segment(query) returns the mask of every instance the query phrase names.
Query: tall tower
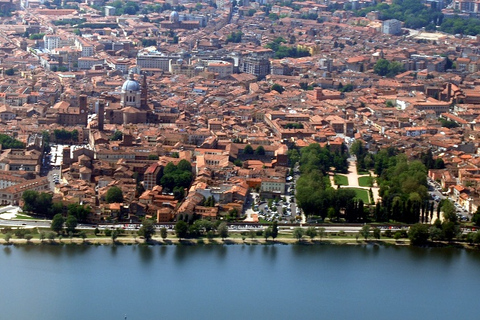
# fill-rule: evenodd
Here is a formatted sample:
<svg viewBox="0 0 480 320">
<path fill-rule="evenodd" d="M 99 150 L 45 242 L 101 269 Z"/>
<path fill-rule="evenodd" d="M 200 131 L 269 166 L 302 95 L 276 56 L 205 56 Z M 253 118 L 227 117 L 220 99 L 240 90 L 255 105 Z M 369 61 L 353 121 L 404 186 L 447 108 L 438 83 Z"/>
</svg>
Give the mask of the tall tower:
<svg viewBox="0 0 480 320">
<path fill-rule="evenodd" d="M 147 108 L 148 93 L 147 78 L 145 72 L 143 75 L 143 80 L 141 90 L 141 108 L 143 109 Z"/>
<path fill-rule="evenodd" d="M 88 115 L 87 96 L 82 94 L 82 95 L 79 96 L 79 109 L 80 113 L 79 116 L 81 120 L 81 123 L 85 126 L 87 126 Z"/>
<path fill-rule="evenodd" d="M 99 131 L 103 131 L 104 129 L 104 119 L 105 105 L 105 101 L 104 99 L 100 99 L 98 102 L 97 120 L 98 124 L 98 129 Z"/>
</svg>

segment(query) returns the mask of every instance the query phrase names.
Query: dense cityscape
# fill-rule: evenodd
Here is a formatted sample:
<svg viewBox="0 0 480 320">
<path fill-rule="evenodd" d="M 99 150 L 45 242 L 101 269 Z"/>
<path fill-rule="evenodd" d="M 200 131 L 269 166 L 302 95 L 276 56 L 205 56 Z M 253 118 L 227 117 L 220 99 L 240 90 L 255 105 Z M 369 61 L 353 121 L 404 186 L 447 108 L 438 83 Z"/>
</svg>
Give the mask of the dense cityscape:
<svg viewBox="0 0 480 320">
<path fill-rule="evenodd" d="M 179 238 L 226 236 L 235 223 L 247 226 L 243 237 L 278 237 L 278 227 L 287 226 L 295 238 L 324 236 L 325 228 L 314 227 L 319 223 L 338 224 L 357 223 L 356 236 L 406 238 L 419 244 L 429 240 L 480 242 L 475 226 L 480 225 L 480 158 L 478 154 L 480 125 L 480 45 L 477 3 L 463 0 L 395 1 L 253 1 L 245 0 L 194 2 L 173 0 L 143 1 L 98 0 L 76 1 L 0 1 L 2 12 L 0 31 L 0 203 L 8 209 L 23 208 L 12 218 L 52 220 L 52 230 L 78 235 L 77 223 L 98 227 L 110 224 L 136 228 L 142 223 L 141 235 L 149 239 L 159 225 L 174 230 Z M 257 226 L 269 226 L 255 233 Z"/>
</svg>

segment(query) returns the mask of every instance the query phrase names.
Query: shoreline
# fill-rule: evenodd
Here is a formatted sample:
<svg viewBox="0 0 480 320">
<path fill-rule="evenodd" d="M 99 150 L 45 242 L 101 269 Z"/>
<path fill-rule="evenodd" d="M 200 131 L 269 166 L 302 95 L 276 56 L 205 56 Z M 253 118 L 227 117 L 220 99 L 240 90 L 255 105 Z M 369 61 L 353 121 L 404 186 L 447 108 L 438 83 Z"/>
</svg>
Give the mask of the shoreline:
<svg viewBox="0 0 480 320">
<path fill-rule="evenodd" d="M 237 238 L 215 239 L 210 240 L 206 239 L 188 239 L 168 238 L 164 240 L 156 236 L 148 242 L 143 239 L 136 239 L 132 237 L 119 237 L 114 241 L 110 238 L 88 238 L 84 240 L 80 238 L 47 240 L 33 239 L 29 240 L 23 239 L 12 239 L 8 242 L 1 238 L 0 245 L 6 247 L 13 246 L 36 245 L 65 246 L 63 245 L 86 246 L 129 246 L 133 245 L 142 246 L 168 246 L 172 245 L 189 246 L 196 246 L 205 245 L 209 246 L 222 245 L 244 245 L 253 246 L 258 245 L 262 246 L 269 245 L 303 245 L 307 246 L 328 245 L 338 245 L 361 246 L 367 245 L 380 246 L 397 246 L 402 247 L 411 246 L 409 239 L 397 240 L 388 238 L 384 239 L 361 240 L 357 240 L 349 238 L 325 239 L 304 239 L 300 241 L 290 238 L 277 238 L 275 241 L 262 239 L 241 239 Z M 463 242 L 448 242 L 439 241 L 435 242 L 430 242 L 426 245 L 422 246 L 414 246 L 418 248 L 455 248 L 471 250 L 480 250 L 480 246 Z"/>
</svg>

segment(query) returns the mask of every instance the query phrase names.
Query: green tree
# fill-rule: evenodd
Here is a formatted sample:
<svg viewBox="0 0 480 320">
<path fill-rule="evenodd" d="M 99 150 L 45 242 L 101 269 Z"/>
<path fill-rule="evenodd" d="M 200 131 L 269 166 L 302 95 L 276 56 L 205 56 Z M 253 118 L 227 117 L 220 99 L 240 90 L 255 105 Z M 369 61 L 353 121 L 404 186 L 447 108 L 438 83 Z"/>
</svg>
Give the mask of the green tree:
<svg viewBox="0 0 480 320">
<path fill-rule="evenodd" d="M 157 45 L 157 41 L 154 39 L 147 39 L 145 38 L 141 40 L 143 48 L 144 47 L 156 46 Z"/>
<path fill-rule="evenodd" d="M 155 228 L 153 220 L 145 219 L 142 221 L 142 225 L 139 230 L 138 233 L 141 237 L 144 237 L 147 242 L 151 240 L 153 235 L 155 234 Z"/>
<path fill-rule="evenodd" d="M 312 227 L 308 227 L 305 233 L 308 237 L 310 237 L 312 241 L 313 241 L 316 236 L 317 236 L 317 232 L 315 228 L 316 227 L 310 226 Z"/>
<path fill-rule="evenodd" d="M 51 224 L 51 229 L 58 234 L 62 231 L 63 227 L 63 225 L 65 221 L 62 215 L 60 214 L 56 214 L 53 218 Z"/>
<path fill-rule="evenodd" d="M 123 138 L 123 132 L 119 130 L 115 130 L 114 134 L 110 137 L 110 140 L 113 141 L 121 141 Z"/>
<path fill-rule="evenodd" d="M 81 231 L 79 234 L 79 235 L 82 239 L 83 242 L 85 242 L 85 240 L 87 237 L 87 235 L 85 231 Z"/>
<path fill-rule="evenodd" d="M 475 225 L 475 226 L 479 227 L 480 225 L 480 208 L 478 209 L 477 210 L 472 217 L 472 221 Z"/>
<path fill-rule="evenodd" d="M 177 170 L 179 170 L 183 172 L 191 172 L 192 170 L 192 168 L 191 163 L 184 159 L 181 159 L 177 166 Z"/>
<path fill-rule="evenodd" d="M 223 223 L 220 223 L 217 229 L 219 234 L 219 235 L 222 239 L 223 240 L 229 236 L 228 226 L 227 226 L 226 222 L 221 222 Z"/>
<path fill-rule="evenodd" d="M 175 232 L 177 236 L 177 237 L 181 239 L 186 237 L 187 235 L 188 230 L 188 226 L 186 222 L 180 219 L 175 225 Z"/>
<path fill-rule="evenodd" d="M 254 153 L 256 154 L 254 155 L 263 156 L 265 155 L 265 151 L 264 147 L 260 145 L 261 146 L 259 146 L 256 148 Z"/>
<path fill-rule="evenodd" d="M 77 221 L 84 222 L 86 221 L 88 216 L 91 211 L 90 207 L 86 205 L 82 205 L 75 203 L 68 205 L 67 209 L 68 215 L 70 215 L 74 216 L 77 220 Z"/>
<path fill-rule="evenodd" d="M 279 15 L 275 13 L 270 13 L 268 16 L 270 20 L 271 20 L 275 21 L 279 19 Z"/>
<path fill-rule="evenodd" d="M 165 241 L 165 240 L 167 237 L 168 233 L 166 228 L 164 227 L 163 226 L 160 230 L 160 234 L 161 238 Z"/>
<path fill-rule="evenodd" d="M 419 223 L 413 224 L 415 225 L 410 226 L 408 233 L 408 237 L 413 245 L 423 245 L 427 243 L 430 235 L 429 231 L 429 227 L 427 225 Z"/>
<path fill-rule="evenodd" d="M 373 234 L 374 238 L 378 240 L 379 238 L 380 240 L 381 234 L 381 230 L 378 228 L 373 228 Z"/>
<path fill-rule="evenodd" d="M 118 230 L 114 230 L 111 235 L 112 241 L 114 243 L 115 243 L 117 238 L 118 238 L 119 234 L 119 231 Z"/>
<path fill-rule="evenodd" d="M 442 230 L 443 238 L 448 241 L 450 241 L 459 234 L 459 229 L 457 225 L 454 222 L 450 221 L 444 221 L 442 224 Z"/>
<path fill-rule="evenodd" d="M 28 212 L 34 212 L 34 211 L 36 208 L 36 201 L 38 196 L 38 192 L 33 190 L 27 190 L 22 194 L 22 198 L 24 203 L 22 210 Z"/>
<path fill-rule="evenodd" d="M 391 62 L 385 59 L 379 59 L 376 63 L 374 67 L 374 72 L 379 75 L 382 76 L 393 77 L 398 74 L 404 71 L 403 67 L 399 62 L 393 61 Z"/>
<path fill-rule="evenodd" d="M 298 227 L 293 230 L 293 234 L 294 238 L 298 240 L 299 241 L 301 241 L 304 235 L 304 230 L 300 227 Z"/>
<path fill-rule="evenodd" d="M 227 36 L 226 42 L 229 43 L 229 42 L 236 43 L 240 43 L 242 41 L 242 37 L 243 33 L 239 30 L 240 31 L 234 31 Z"/>
<path fill-rule="evenodd" d="M 265 239 L 266 242 L 268 239 L 271 235 L 272 231 L 271 227 L 267 227 L 265 230 L 264 228 L 263 235 Z"/>
<path fill-rule="evenodd" d="M 281 94 L 285 91 L 285 88 L 280 85 L 275 83 L 275 84 L 272 85 L 271 90 L 277 91 L 280 95 Z"/>
<path fill-rule="evenodd" d="M 247 144 L 244 148 L 243 152 L 244 154 L 248 154 L 249 155 L 254 154 L 254 151 L 251 145 L 249 144 Z"/>
<path fill-rule="evenodd" d="M 121 203 L 124 201 L 123 194 L 122 190 L 118 187 L 114 186 L 109 188 L 106 194 L 105 199 L 107 203 Z"/>
<path fill-rule="evenodd" d="M 53 232 L 49 232 L 47 235 L 47 239 L 49 239 L 49 241 L 53 241 L 55 238 L 55 233 Z"/>
<path fill-rule="evenodd" d="M 370 227 L 369 225 L 365 225 L 361 228 L 360 233 L 360 235 L 366 240 L 368 240 L 368 238 L 370 235 Z"/>
<path fill-rule="evenodd" d="M 69 215 L 66 220 L 65 223 L 66 228 L 67 232 L 71 232 L 74 233 L 76 228 L 78 224 L 77 220 L 74 215 Z"/>
<path fill-rule="evenodd" d="M 5 70 L 5 75 L 10 76 L 14 75 L 15 72 L 13 68 L 10 68 Z"/>
<path fill-rule="evenodd" d="M 443 211 L 443 215 L 444 219 L 450 222 L 454 222 L 454 224 L 457 220 L 456 212 L 455 208 L 453 204 L 450 200 L 446 199 L 444 199 L 441 204 L 441 210 Z"/>
<path fill-rule="evenodd" d="M 271 235 L 272 239 L 275 240 L 277 238 L 278 234 L 278 225 L 277 221 L 273 221 Z"/>
<path fill-rule="evenodd" d="M 326 229 L 323 227 L 322 227 L 318 229 L 318 235 L 321 240 L 325 237 L 326 233 Z"/>
<path fill-rule="evenodd" d="M 4 241 L 5 239 L 6 243 L 9 243 L 11 238 L 12 238 L 12 233 L 8 232 L 7 232 L 4 237 Z"/>
<path fill-rule="evenodd" d="M 21 149 L 25 147 L 25 144 L 5 134 L 0 134 L 0 143 L 4 149 L 13 149 L 11 148 L 17 149 Z"/>
<path fill-rule="evenodd" d="M 30 241 L 33 237 L 33 235 L 29 233 L 28 233 L 26 234 L 25 235 L 25 239 L 28 241 L 26 242 L 30 242 Z"/>
<path fill-rule="evenodd" d="M 46 237 L 46 232 L 42 231 L 40 231 L 39 234 L 39 238 L 42 243 L 43 243 L 43 242 Z"/>
</svg>

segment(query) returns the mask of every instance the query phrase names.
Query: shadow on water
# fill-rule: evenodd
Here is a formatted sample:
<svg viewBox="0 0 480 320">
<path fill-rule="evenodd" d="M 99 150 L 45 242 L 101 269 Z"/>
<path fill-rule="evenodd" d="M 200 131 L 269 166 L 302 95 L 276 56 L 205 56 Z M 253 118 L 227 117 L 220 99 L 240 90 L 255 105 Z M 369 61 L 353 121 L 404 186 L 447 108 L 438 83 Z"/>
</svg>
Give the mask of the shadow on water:
<svg viewBox="0 0 480 320">
<path fill-rule="evenodd" d="M 166 246 L 160 246 L 160 257 L 163 258 L 166 256 L 167 252 L 167 250 L 168 250 Z"/>
<path fill-rule="evenodd" d="M 417 261 L 429 261 L 433 258 L 439 260 L 440 260 L 444 263 L 450 264 L 460 257 L 464 249 L 446 247 L 442 248 L 430 248 L 410 246 L 408 247 L 408 251 L 411 257 Z"/>
<path fill-rule="evenodd" d="M 469 257 L 468 258 L 475 260 L 480 263 L 480 251 L 476 250 L 465 250 L 465 254 Z"/>
<path fill-rule="evenodd" d="M 116 257 L 118 252 L 118 247 L 116 245 L 112 245 L 110 248 L 110 250 L 109 250 L 112 257 Z"/>
<path fill-rule="evenodd" d="M 304 242 L 300 242 L 292 245 L 291 246 L 293 254 L 297 256 L 301 256 L 313 254 L 319 254 L 323 253 L 331 248 L 333 248 L 333 246 L 329 245 L 312 245 L 308 243 Z M 344 246 L 338 246 L 339 250 L 340 249 Z"/>
<path fill-rule="evenodd" d="M 64 251 L 67 255 L 69 257 L 73 257 L 73 256 L 85 254 L 89 249 L 89 246 L 83 245 L 70 244 L 65 246 L 64 247 Z"/>
<path fill-rule="evenodd" d="M 253 255 L 254 254 L 257 247 L 258 246 L 249 246 L 249 247 L 248 251 L 249 255 Z"/>
<path fill-rule="evenodd" d="M 4 252 L 6 255 L 10 255 L 12 251 L 10 247 L 9 246 L 5 246 L 7 247 L 4 247 Z"/>
<path fill-rule="evenodd" d="M 262 247 L 262 252 L 264 256 L 269 258 L 271 262 L 272 261 L 275 261 L 278 251 L 277 245 L 266 245 Z"/>
<path fill-rule="evenodd" d="M 183 263 L 188 254 L 187 251 L 188 248 L 180 245 L 176 245 L 174 249 L 174 254 L 173 256 L 176 263 Z"/>
<path fill-rule="evenodd" d="M 223 260 L 224 260 L 227 254 L 227 251 L 228 249 L 226 245 L 224 245 L 216 247 L 217 251 L 217 256 Z"/>
<path fill-rule="evenodd" d="M 142 262 L 146 263 L 150 263 L 152 261 L 153 257 L 153 248 L 149 246 L 141 246 L 139 247 L 139 251 L 140 257 Z"/>
</svg>

